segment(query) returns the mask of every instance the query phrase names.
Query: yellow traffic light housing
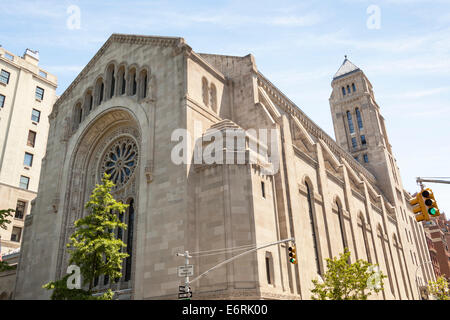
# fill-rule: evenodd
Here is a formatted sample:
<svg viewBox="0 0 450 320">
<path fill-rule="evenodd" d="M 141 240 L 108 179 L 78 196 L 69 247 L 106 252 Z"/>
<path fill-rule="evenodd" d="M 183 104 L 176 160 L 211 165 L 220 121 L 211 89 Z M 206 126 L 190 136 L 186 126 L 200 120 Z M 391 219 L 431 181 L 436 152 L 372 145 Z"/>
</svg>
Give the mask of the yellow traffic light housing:
<svg viewBox="0 0 450 320">
<path fill-rule="evenodd" d="M 424 220 L 429 221 L 430 219 L 425 208 L 424 200 L 423 199 L 421 191 L 420 193 L 417 193 L 415 198 L 410 201 L 411 206 L 413 206 L 413 213 L 417 215 L 415 217 L 417 222 L 423 221 Z"/>
<path fill-rule="evenodd" d="M 295 245 L 288 247 L 289 254 L 288 254 L 290 258 L 289 257 L 289 262 L 293 264 L 297 264 L 298 263 L 296 253 L 296 249 Z"/>
<path fill-rule="evenodd" d="M 431 189 L 427 188 L 428 189 L 422 189 L 410 203 L 413 207 L 413 211 L 416 215 L 416 220 L 419 222 L 424 220 L 426 221 L 430 221 L 432 217 L 436 217 L 440 215 L 440 212 L 438 208 L 435 200 L 434 195 Z"/>
<path fill-rule="evenodd" d="M 429 216 L 434 217 L 436 217 L 440 215 L 440 211 L 439 210 L 433 193 L 431 189 L 427 188 L 421 192 L 424 204 L 424 208 Z"/>
</svg>

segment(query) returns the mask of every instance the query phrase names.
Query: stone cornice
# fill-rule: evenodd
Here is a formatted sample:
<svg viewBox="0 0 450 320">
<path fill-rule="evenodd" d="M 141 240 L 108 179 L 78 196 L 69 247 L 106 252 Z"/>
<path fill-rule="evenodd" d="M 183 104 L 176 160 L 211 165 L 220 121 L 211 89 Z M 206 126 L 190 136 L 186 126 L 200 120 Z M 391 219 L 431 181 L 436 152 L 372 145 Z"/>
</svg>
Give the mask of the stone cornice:
<svg viewBox="0 0 450 320">
<path fill-rule="evenodd" d="M 224 83 L 225 83 L 227 79 L 226 78 L 221 72 L 216 69 L 211 65 L 203 58 L 198 54 L 192 51 L 190 55 L 189 56 L 190 59 L 198 63 L 204 68 L 217 78 L 219 80 Z"/>
</svg>

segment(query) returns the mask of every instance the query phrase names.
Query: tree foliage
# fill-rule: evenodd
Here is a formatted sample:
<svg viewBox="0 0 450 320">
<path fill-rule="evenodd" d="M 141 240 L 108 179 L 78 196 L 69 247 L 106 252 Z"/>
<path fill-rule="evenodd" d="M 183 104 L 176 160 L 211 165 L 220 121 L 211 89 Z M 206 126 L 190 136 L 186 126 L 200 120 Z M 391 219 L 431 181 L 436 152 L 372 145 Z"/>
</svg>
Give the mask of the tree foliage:
<svg viewBox="0 0 450 320">
<path fill-rule="evenodd" d="M 444 276 L 441 276 L 437 278 L 435 282 L 431 281 L 429 281 L 428 285 L 428 289 L 431 295 L 433 295 L 436 299 L 441 300 L 450 300 L 450 295 L 449 284 L 447 280 Z"/>
<path fill-rule="evenodd" d="M 11 209 L 8 209 L 4 210 L 0 210 L 0 228 L 7 229 L 7 224 L 11 223 L 11 220 L 8 219 L 8 217 L 12 217 L 12 212 L 15 212 L 15 210 Z"/>
<path fill-rule="evenodd" d="M 7 230 L 7 224 L 11 223 L 11 220 L 8 219 L 8 217 L 12 217 L 12 213 L 16 211 L 12 209 L 8 209 L 4 210 L 0 210 L 0 228 Z M 6 261 L 0 261 L 0 272 L 14 269 L 16 268 L 14 266 L 10 266 Z M 1 251 L 0 254 L 1 256 Z"/>
<path fill-rule="evenodd" d="M 122 203 L 115 200 L 111 194 L 111 190 L 115 186 L 113 182 L 109 180 L 110 176 L 105 173 L 102 179 L 102 184 L 96 186 L 85 206 L 89 214 L 74 222 L 75 230 L 71 237 L 67 245 L 70 256 L 69 264 L 74 264 L 79 267 L 82 278 L 82 285 L 88 286 L 88 290 L 78 289 L 67 289 L 67 282 L 68 275 L 60 280 L 46 284 L 44 288 L 49 289 L 53 289 L 52 299 L 98 299 L 99 297 L 91 297 L 95 279 L 102 275 L 108 276 L 111 279 L 116 279 L 121 277 L 122 261 L 129 255 L 121 250 L 126 246 L 122 240 L 116 238 L 115 231 L 117 228 L 126 229 L 127 225 L 119 220 L 118 215 L 124 214 L 128 205 Z M 112 293 L 110 290 L 99 299 L 105 299 L 112 298 Z"/>
<path fill-rule="evenodd" d="M 327 270 L 323 277 L 323 281 L 312 280 L 314 287 L 311 291 L 313 295 L 310 297 L 314 300 L 366 300 L 374 292 L 376 293 L 383 290 L 383 278 L 386 278 L 381 271 L 377 271 L 377 266 L 373 265 L 366 261 L 360 259 L 353 263 L 349 263 L 351 252 L 346 248 L 344 253 L 341 253 L 339 257 L 327 258 Z"/>
</svg>

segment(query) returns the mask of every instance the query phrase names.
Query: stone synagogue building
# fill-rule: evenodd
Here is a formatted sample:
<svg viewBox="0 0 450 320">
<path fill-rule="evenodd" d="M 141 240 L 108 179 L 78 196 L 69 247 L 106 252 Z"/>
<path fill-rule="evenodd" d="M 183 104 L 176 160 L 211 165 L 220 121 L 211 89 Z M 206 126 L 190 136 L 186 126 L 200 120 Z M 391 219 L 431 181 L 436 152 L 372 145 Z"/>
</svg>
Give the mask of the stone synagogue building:
<svg viewBox="0 0 450 320">
<path fill-rule="evenodd" d="M 404 190 L 380 108 L 375 100 L 371 83 L 363 72 L 346 58 L 332 80 L 330 104 L 336 139 L 331 138 L 265 77 L 258 70 L 253 55 L 242 57 L 197 53 L 181 38 L 113 34 L 55 104 L 49 118 L 50 127 L 46 155 L 43 160 L 38 194 L 26 219 L 14 299 L 48 299 L 50 293 L 41 286 L 66 274 L 69 256 L 65 245 L 74 229 L 72 223 L 87 213 L 83 207 L 95 185 L 99 183 L 104 172 L 110 173 L 115 184 L 114 197 L 130 205 L 123 218 L 129 228 L 120 235 L 127 244 L 128 257 L 123 264 L 123 276 L 117 284 L 100 277 L 96 287 L 99 291 L 110 287 L 120 293 L 119 299 L 176 299 L 183 278 L 178 278 L 177 267 L 184 264 L 184 259 L 175 255 L 186 250 L 193 252 L 264 244 L 293 237 L 297 247 L 298 265 L 288 263 L 288 244 L 274 245 L 247 255 L 213 271 L 191 286 L 195 299 L 310 299 L 313 280 L 326 271 L 326 258 L 337 256 L 348 246 L 353 260 L 363 259 L 378 265 L 385 275 L 385 290 L 372 298 L 381 299 L 419 299 L 420 287 L 434 277 L 430 265 L 422 263 L 430 260 L 422 226 L 416 222 L 409 203 L 411 196 Z M 242 129 L 276 129 L 277 138 L 264 140 L 257 136 L 247 136 L 245 154 L 249 155 L 248 142 L 252 139 L 274 159 L 279 159 L 278 169 L 272 175 L 266 170 L 264 161 L 251 162 L 246 155 L 244 163 L 224 164 L 201 162 L 175 163 L 172 158 L 173 148 L 180 143 L 171 138 L 176 129 L 187 129 L 195 146 L 210 131 L 231 132 Z M 191 260 L 196 276 L 237 253 L 195 255 Z M 224 154 L 238 153 L 237 146 L 227 144 L 223 149 Z M 199 123 L 202 131 L 195 133 Z M 194 158 L 193 151 L 185 157 Z"/>
</svg>

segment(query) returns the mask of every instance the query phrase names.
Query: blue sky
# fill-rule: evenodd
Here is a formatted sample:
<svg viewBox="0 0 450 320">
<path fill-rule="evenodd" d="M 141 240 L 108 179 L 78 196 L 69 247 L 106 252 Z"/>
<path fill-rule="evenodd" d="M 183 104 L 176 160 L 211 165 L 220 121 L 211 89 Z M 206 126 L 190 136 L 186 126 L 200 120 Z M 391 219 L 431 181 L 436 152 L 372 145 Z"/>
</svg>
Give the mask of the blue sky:
<svg viewBox="0 0 450 320">
<path fill-rule="evenodd" d="M 94 1 L 70 0 L 39 1 L 27 0 L 2 1 L 0 15 L 3 27 L 0 33 L 0 44 L 8 50 L 20 55 L 28 48 L 39 50 L 41 67 L 58 76 L 60 85 L 56 93 L 61 94 L 112 33 L 124 33 L 183 37 L 196 52 L 202 52 L 242 56 L 251 53 L 255 56 L 258 69 L 289 97 L 313 120 L 334 138 L 334 134 L 328 100 L 331 90 L 330 81 L 347 54 L 350 60 L 363 70 L 373 85 L 376 99 L 386 120 L 387 130 L 402 176 L 404 187 L 411 192 L 417 192 L 416 176 L 449 177 L 450 136 L 450 0 L 384 0 L 272 1 L 258 0 L 203 1 L 99 0 Z M 450 213 L 450 185 L 428 184 L 435 191 L 438 205 Z M 68 29 L 67 21 L 71 14 L 66 11 L 71 5 L 79 6 L 81 15 L 80 29 Z M 374 11 L 367 9 L 374 4 L 379 10 L 379 28 L 369 28 L 366 22 L 374 17 Z"/>
</svg>

